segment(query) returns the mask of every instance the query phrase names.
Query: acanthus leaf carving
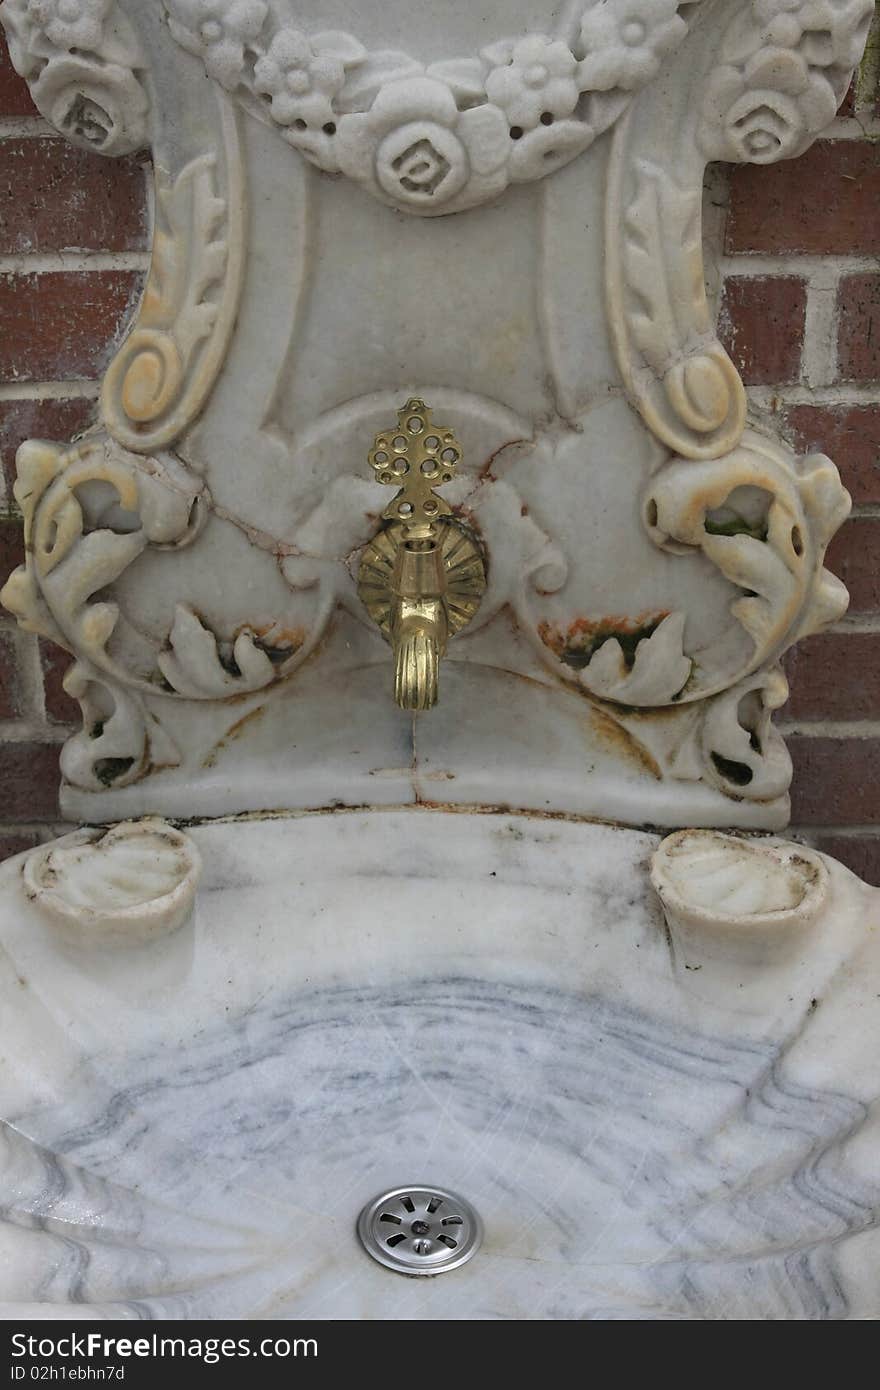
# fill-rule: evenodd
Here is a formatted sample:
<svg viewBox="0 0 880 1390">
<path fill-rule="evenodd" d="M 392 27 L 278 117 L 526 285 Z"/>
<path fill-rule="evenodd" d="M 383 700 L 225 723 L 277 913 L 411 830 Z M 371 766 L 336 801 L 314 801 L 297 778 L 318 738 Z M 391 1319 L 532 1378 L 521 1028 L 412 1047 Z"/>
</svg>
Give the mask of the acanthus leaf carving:
<svg viewBox="0 0 880 1390">
<path fill-rule="evenodd" d="M 730 799 L 770 804 L 785 795 L 791 782 L 792 764 L 784 739 L 772 723 L 772 716 L 788 699 L 788 683 L 779 666 L 760 671 L 701 703 L 679 706 L 660 716 L 635 711 L 619 714 L 620 722 L 652 758 L 662 777 L 677 781 L 708 784 Z"/>
<path fill-rule="evenodd" d="M 678 186 L 667 172 L 644 159 L 633 164 L 634 194 L 624 210 L 616 187 L 609 201 L 609 316 L 625 383 L 650 429 L 667 445 L 694 458 L 714 458 L 736 446 L 746 423 L 746 395 L 740 376 L 717 338 L 707 302 L 703 272 L 701 191 Z"/>
<path fill-rule="evenodd" d="M 217 157 L 210 152 L 188 163 L 173 180 L 157 170 L 157 217 L 150 274 L 137 322 L 106 373 L 102 390 L 102 413 L 107 429 L 127 448 L 140 453 L 156 452 L 178 438 L 205 404 L 226 349 L 238 302 L 243 253 L 240 217 L 233 221 L 228 200 L 217 195 Z"/>
<path fill-rule="evenodd" d="M 580 675 L 580 683 L 597 697 L 617 703 L 640 707 L 656 707 L 672 703 L 684 688 L 691 676 L 694 662 L 683 651 L 685 614 L 674 611 L 661 620 L 651 634 L 638 642 L 632 661 L 628 661 L 620 640 L 611 636 L 597 648 Z"/>
<path fill-rule="evenodd" d="M 834 117 L 863 49 L 874 8 L 873 0 L 747 0 L 736 7 L 721 41 L 708 40 L 695 50 L 692 71 L 678 73 L 692 97 L 688 118 L 680 117 L 675 134 L 675 156 L 670 160 L 663 94 L 657 87 L 645 89 L 618 129 L 611 165 L 606 230 L 608 312 L 617 360 L 628 395 L 653 434 L 669 448 L 687 458 L 709 459 L 734 449 L 746 425 L 746 398 L 741 380 L 715 333 L 704 286 L 701 215 L 703 172 L 708 160 L 767 163 L 801 154 Z"/>
<path fill-rule="evenodd" d="M 537 627 L 543 657 L 553 654 L 556 672 L 599 699 L 634 709 L 658 709 L 706 702 L 774 665 L 794 642 L 840 619 L 849 604 L 846 589 L 822 564 L 828 542 L 849 513 L 850 499 L 832 462 L 820 454 L 799 460 L 782 444 L 749 430 L 738 448 L 723 457 L 699 463 L 679 457 L 658 467 L 643 497 L 643 521 L 654 544 L 673 555 L 703 555 L 741 596 L 732 598 L 729 611 L 740 637 L 726 624 L 708 641 L 697 644 L 689 637 L 685 611 L 645 613 L 634 619 L 577 620 L 566 631 L 545 622 Z"/>
<path fill-rule="evenodd" d="M 119 788 L 140 780 L 149 770 L 180 764 L 180 756 L 170 736 L 148 712 L 138 694 L 100 675 L 86 662 L 76 661 L 63 678 L 65 691 L 81 705 L 84 728 L 67 740 L 60 754 L 61 771 L 71 784 L 88 791 L 100 791 L 112 786 Z"/>
<path fill-rule="evenodd" d="M 196 613 L 186 605 L 178 603 L 169 639 L 169 650 L 158 654 L 158 665 L 169 686 L 180 695 L 196 698 L 224 699 L 234 695 L 260 690 L 273 682 L 276 673 L 269 656 L 257 645 L 256 634 L 246 630 L 238 633 L 224 662 L 217 637 L 204 624 Z"/>
<path fill-rule="evenodd" d="M 751 639 L 752 650 L 739 669 L 732 669 L 723 637 L 716 645 L 700 652 L 693 679 L 678 698 L 687 701 L 707 698 L 774 661 L 798 638 L 817 632 L 846 612 L 848 597 L 844 586 L 822 566 L 827 543 L 849 513 L 851 501 L 832 462 L 820 454 L 798 461 L 784 446 L 749 430 L 739 448 L 719 459 L 699 463 L 677 458 L 660 467 L 649 485 L 644 504 L 645 526 L 656 544 L 675 553 L 701 551 L 744 596 L 733 601 L 730 612 Z"/>
<path fill-rule="evenodd" d="M 121 507 L 127 510 L 137 505 L 137 487 L 130 472 L 107 459 L 102 450 L 89 449 L 68 455 L 57 447 L 31 441 L 20 448 L 15 497 L 26 511 L 26 564 L 14 572 L 0 593 L 0 600 L 24 626 L 74 649 L 79 645 L 98 651 L 104 648 L 117 622 L 118 610 L 112 601 L 88 605 L 88 598 L 118 577 L 146 547 L 147 539 L 143 532 L 124 534 L 102 529 L 85 536 L 85 518 L 75 490 L 88 482 L 104 482 L 114 488 Z"/>
<path fill-rule="evenodd" d="M 44 636 L 71 651 L 77 658 L 65 677 L 65 690 L 82 705 L 84 728 L 64 745 L 61 768 L 70 783 L 89 791 L 126 786 L 158 766 L 176 766 L 181 760 L 172 739 L 146 704 L 145 696 L 219 700 L 264 688 L 278 678 L 278 669 L 253 632 L 241 630 L 227 648 L 187 606 L 178 603 L 166 650 L 157 647 L 155 670 L 146 680 L 115 660 L 109 647 L 122 617 L 117 602 L 101 597 L 150 546 L 164 551 L 189 546 L 201 531 L 210 503 L 203 485 L 172 455 L 149 459 L 128 453 L 105 436 L 92 436 L 69 449 L 32 440 L 20 447 L 15 494 L 25 518 L 26 560 L 0 591 L 0 600 L 24 628 Z"/>
<path fill-rule="evenodd" d="M 219 158 L 210 150 L 171 175 L 157 164 L 155 173 L 157 217 L 152 268 L 140 316 L 105 378 L 101 403 L 107 429 L 131 451 L 150 453 L 169 445 L 187 429 L 206 403 L 225 355 L 238 309 L 244 266 L 245 193 L 235 116 L 232 110 L 221 106 L 225 185 L 223 197 L 218 190 Z M 149 100 L 144 82 L 145 60 L 133 26 L 114 0 L 1 0 L 0 18 L 8 37 L 14 67 L 29 83 L 37 107 L 68 139 L 94 152 L 114 157 L 149 145 Z"/>
<path fill-rule="evenodd" d="M 791 782 L 793 764 L 784 740 L 772 722 L 772 714 L 786 703 L 789 693 L 788 682 L 779 666 L 757 673 L 709 702 L 702 720 L 700 734 L 703 776 L 726 794 L 752 800 L 768 801 L 785 794 Z"/>
<path fill-rule="evenodd" d="M 114 601 L 95 597 L 109 588 L 151 544 L 163 548 L 187 546 L 197 536 L 204 519 L 205 486 L 186 472 L 183 466 L 170 458 L 146 460 L 126 452 L 104 436 L 92 436 L 69 449 L 32 440 L 21 446 L 18 455 L 18 477 L 13 491 L 25 515 L 26 563 L 14 572 L 0 592 L 0 601 L 27 627 L 72 650 L 101 677 L 123 684 L 135 682 L 114 662 L 107 649 L 120 618 L 119 607 Z"/>
</svg>

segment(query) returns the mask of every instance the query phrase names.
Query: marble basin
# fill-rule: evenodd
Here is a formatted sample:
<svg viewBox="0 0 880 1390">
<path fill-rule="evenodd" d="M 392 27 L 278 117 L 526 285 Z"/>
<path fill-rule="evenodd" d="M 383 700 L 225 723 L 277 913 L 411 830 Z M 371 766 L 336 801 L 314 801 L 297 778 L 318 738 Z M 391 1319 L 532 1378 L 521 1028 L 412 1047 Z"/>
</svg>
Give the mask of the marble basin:
<svg viewBox="0 0 880 1390">
<path fill-rule="evenodd" d="M 5 1317 L 432 1319 L 844 1319 L 880 1315 L 880 1146 L 877 1129 L 880 945 L 878 897 L 831 863 L 826 914 L 764 953 L 757 928 L 746 945 L 691 921 L 684 937 L 669 929 L 648 877 L 655 836 L 557 819 L 406 809 L 213 824 L 190 831 L 205 864 L 193 918 L 173 936 L 110 946 L 68 941 L 24 894 L 22 858 L 0 870 L 2 1097 L 0 1143 L 0 1293 Z M 406 1184 L 442 1186 L 464 1195 L 483 1217 L 485 1242 L 470 1264 L 435 1278 L 405 1278 L 371 1261 L 356 1241 L 357 1213 L 378 1192 Z"/>
</svg>

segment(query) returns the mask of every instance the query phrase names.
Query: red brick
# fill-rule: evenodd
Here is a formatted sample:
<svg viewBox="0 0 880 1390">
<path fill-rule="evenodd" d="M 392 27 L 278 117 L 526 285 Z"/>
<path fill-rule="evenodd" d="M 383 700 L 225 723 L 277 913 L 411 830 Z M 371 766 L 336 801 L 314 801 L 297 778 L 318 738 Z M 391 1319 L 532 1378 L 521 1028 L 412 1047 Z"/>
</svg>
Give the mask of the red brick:
<svg viewBox="0 0 880 1390">
<path fill-rule="evenodd" d="M 880 886 L 880 835 L 852 836 L 837 835 L 816 837 L 815 847 L 842 863 L 863 880 L 871 885 Z"/>
<path fill-rule="evenodd" d="M 838 374 L 841 381 L 880 381 L 880 274 L 871 272 L 846 276 L 842 279 L 839 292 Z M 875 214 L 875 222 L 880 220 Z"/>
<path fill-rule="evenodd" d="M 49 400 L 28 399 L 0 402 L 0 463 L 5 474 L 9 497 L 15 477 L 15 458 L 19 446 L 25 439 L 40 439 L 65 444 L 89 427 L 97 412 L 96 402 L 85 397 Z"/>
<path fill-rule="evenodd" d="M 804 453 L 819 452 L 828 454 L 838 466 L 844 483 L 850 492 L 856 505 L 880 503 L 880 403 L 860 405 L 816 406 L 806 404 L 783 408 L 783 422 L 793 446 Z"/>
<path fill-rule="evenodd" d="M 797 719 L 864 720 L 877 718 L 880 713 L 880 633 L 830 632 L 812 637 L 796 646 L 786 657 L 785 666 L 792 689 L 791 699 L 785 710 L 786 716 Z"/>
<path fill-rule="evenodd" d="M 0 27 L 0 117 L 13 117 L 38 114 L 31 98 L 27 85 L 18 75 L 12 65 L 2 27 Z"/>
<path fill-rule="evenodd" d="M 827 557 L 827 567 L 843 581 L 850 593 L 850 613 L 866 613 L 880 610 L 880 519 L 869 517 L 854 517 L 842 527 L 830 544 Z"/>
<path fill-rule="evenodd" d="M 802 278 L 793 276 L 761 276 L 757 277 L 730 277 L 725 284 L 719 323 L 722 341 L 748 384 L 791 384 L 799 380 L 806 309 L 806 284 Z"/>
<path fill-rule="evenodd" d="M 792 794 L 792 822 L 801 826 L 817 825 L 827 827 L 880 824 L 880 739 L 834 738 L 791 735 L 787 741 L 794 762 L 795 772 Z"/>
<path fill-rule="evenodd" d="M 52 643 L 40 641 L 40 650 L 43 675 L 46 715 L 51 721 L 67 725 L 78 724 L 80 720 L 79 705 L 63 689 L 63 678 L 73 659 L 69 653 Z"/>
<path fill-rule="evenodd" d="M 821 141 L 798 160 L 767 166 L 744 165 L 731 172 L 730 201 L 726 230 L 726 250 L 730 253 L 814 253 L 867 254 L 880 251 L 880 147 L 867 141 Z"/>
<path fill-rule="evenodd" d="M 60 272 L 0 276 L 0 322 L 4 326 L 0 341 L 0 379 L 24 381 L 79 378 L 94 379 L 102 374 L 120 334 L 133 312 L 142 282 L 140 275 L 127 272 Z"/>
<path fill-rule="evenodd" d="M 35 832 L 22 832 L 18 833 L 6 833 L 0 834 L 0 862 L 8 859 L 18 854 L 33 848 L 40 842 L 40 836 Z"/>
<path fill-rule="evenodd" d="M 60 784 L 59 745 L 38 743 L 0 743 L 0 814 L 6 820 L 18 823 L 50 821 L 58 818 L 58 789 Z"/>
<path fill-rule="evenodd" d="M 4 584 L 9 575 L 15 568 L 24 563 L 24 543 L 21 519 L 0 517 L 0 588 Z"/>
<path fill-rule="evenodd" d="M 11 633 L 0 630 L 0 719 L 7 720 L 16 718 L 19 714 L 19 696 L 16 651 Z"/>
<path fill-rule="evenodd" d="M 28 138 L 0 141 L 0 254 L 23 254 L 69 250 L 134 251 L 148 247 L 147 192 L 144 166 L 135 159 L 112 161 L 74 147 L 61 138 Z"/>
</svg>

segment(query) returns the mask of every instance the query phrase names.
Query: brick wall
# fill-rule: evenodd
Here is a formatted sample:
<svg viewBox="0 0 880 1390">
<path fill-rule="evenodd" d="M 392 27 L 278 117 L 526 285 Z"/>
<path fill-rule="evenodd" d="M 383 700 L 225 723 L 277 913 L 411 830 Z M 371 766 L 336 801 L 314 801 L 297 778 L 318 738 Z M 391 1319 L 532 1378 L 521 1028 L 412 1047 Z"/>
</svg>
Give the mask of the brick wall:
<svg viewBox="0 0 880 1390">
<path fill-rule="evenodd" d="M 806 642 L 787 660 L 794 693 L 782 726 L 794 755 L 793 832 L 834 854 L 871 881 L 880 883 L 880 86 L 880 23 L 867 60 L 830 135 L 798 161 L 764 169 L 750 167 L 713 177 L 712 192 L 722 246 L 722 332 L 756 405 L 800 450 L 822 450 L 833 456 L 854 499 L 854 514 L 832 546 L 830 564 L 852 591 L 851 612 L 831 631 Z M 68 438 L 92 419 L 101 375 L 140 289 L 148 258 L 148 169 L 142 160 L 109 162 L 77 152 L 53 135 L 35 113 L 28 94 L 0 50 L 0 516 L 0 577 L 20 560 L 20 530 L 11 501 L 14 455 L 23 437 Z M 57 831 L 57 754 L 76 713 L 60 686 L 66 658 L 0 616 L 0 858 Z"/>
<path fill-rule="evenodd" d="M 93 421 L 100 379 L 140 294 L 149 258 L 149 165 L 145 159 L 110 161 L 78 151 L 52 132 L 36 113 L 24 83 L 13 72 L 0 37 L 0 583 L 22 559 L 21 524 L 12 500 L 15 454 L 20 441 L 31 436 L 65 441 Z M 57 800 L 59 749 L 79 711 L 60 686 L 67 660 L 63 652 L 17 630 L 0 609 L 0 859 L 59 832 Z"/>
<path fill-rule="evenodd" d="M 786 661 L 793 694 L 780 722 L 795 761 L 792 819 L 794 832 L 844 861 L 869 881 L 880 884 L 880 80 L 880 18 L 862 68 L 840 116 L 825 138 L 798 160 L 764 168 L 749 166 L 731 171 L 712 194 L 722 204 L 722 335 L 747 384 L 752 402 L 797 449 L 826 451 L 836 462 L 854 502 L 853 515 L 830 546 L 828 565 L 849 586 L 850 613 L 830 631 L 802 642 Z"/>
</svg>

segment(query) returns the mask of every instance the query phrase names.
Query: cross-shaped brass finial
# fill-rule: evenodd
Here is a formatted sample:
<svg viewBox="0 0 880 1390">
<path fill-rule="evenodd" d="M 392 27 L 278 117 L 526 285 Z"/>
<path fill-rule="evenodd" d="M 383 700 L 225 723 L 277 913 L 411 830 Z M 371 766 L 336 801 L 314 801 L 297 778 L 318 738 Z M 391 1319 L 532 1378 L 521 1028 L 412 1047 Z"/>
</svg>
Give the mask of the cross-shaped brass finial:
<svg viewBox="0 0 880 1390">
<path fill-rule="evenodd" d="M 453 479 L 462 456 L 461 446 L 451 429 L 433 424 L 431 411 L 420 398 L 412 398 L 398 413 L 398 430 L 379 433 L 368 458 L 379 482 L 389 485 L 402 484 L 401 489 L 383 513 L 384 519 L 402 523 L 415 536 L 430 536 L 437 518 L 452 514 L 447 502 L 435 494 L 434 488 Z"/>
</svg>

